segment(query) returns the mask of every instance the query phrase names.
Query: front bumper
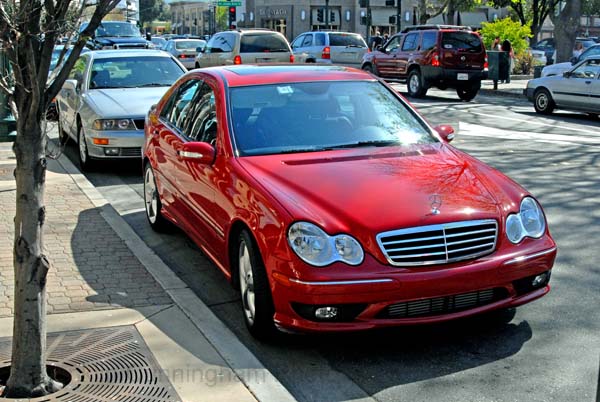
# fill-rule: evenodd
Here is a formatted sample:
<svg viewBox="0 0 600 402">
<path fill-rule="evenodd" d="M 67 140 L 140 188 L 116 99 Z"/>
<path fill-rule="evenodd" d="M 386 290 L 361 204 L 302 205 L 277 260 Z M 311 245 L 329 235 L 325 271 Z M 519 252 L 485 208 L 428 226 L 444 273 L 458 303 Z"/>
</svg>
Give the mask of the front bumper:
<svg viewBox="0 0 600 402">
<path fill-rule="evenodd" d="M 488 72 L 483 69 L 479 70 L 450 69 L 438 67 L 426 66 L 422 66 L 423 76 L 425 80 L 431 85 L 436 86 L 440 85 L 446 87 L 457 87 L 475 84 L 487 78 Z M 460 77 L 464 77 L 466 73 L 467 80 L 457 79 Z"/>
<path fill-rule="evenodd" d="M 142 155 L 142 149 L 144 142 L 144 130 L 125 130 L 103 131 L 90 130 L 86 132 L 86 139 L 89 156 L 95 159 L 139 159 Z M 108 145 L 99 145 L 94 143 L 94 139 L 104 140 L 108 140 Z"/>
<path fill-rule="evenodd" d="M 526 87 L 528 88 L 523 89 L 523 93 L 531 103 L 534 99 L 534 89 L 536 88 L 532 88 Z"/>
<path fill-rule="evenodd" d="M 517 254 L 493 255 L 465 264 L 458 263 L 436 268 L 403 269 L 385 266 L 376 274 L 358 276 L 355 271 L 349 278 L 332 280 L 306 280 L 289 277 L 277 271 L 271 271 L 276 325 L 283 330 L 304 332 L 365 330 L 374 328 L 440 322 L 468 316 L 502 308 L 515 307 L 532 301 L 548 293 L 550 289 L 548 282 L 556 254 L 556 247 L 550 237 L 534 245 L 524 248 Z M 339 320 L 315 319 L 314 312 L 316 308 L 330 306 L 340 308 Z M 543 273 L 547 273 L 547 280 L 536 286 L 531 285 L 532 279 Z M 380 264 L 370 257 L 365 259 L 365 264 L 372 266 Z"/>
</svg>

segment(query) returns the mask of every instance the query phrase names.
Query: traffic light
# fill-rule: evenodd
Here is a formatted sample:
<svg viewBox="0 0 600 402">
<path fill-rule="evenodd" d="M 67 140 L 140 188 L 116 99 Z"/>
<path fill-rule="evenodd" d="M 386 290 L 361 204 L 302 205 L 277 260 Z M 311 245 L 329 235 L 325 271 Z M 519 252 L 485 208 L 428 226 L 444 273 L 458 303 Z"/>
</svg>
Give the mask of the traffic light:
<svg viewBox="0 0 600 402">
<path fill-rule="evenodd" d="M 359 0 L 359 7 L 362 8 L 366 8 L 367 6 L 367 1 L 365 0 Z"/>
<path fill-rule="evenodd" d="M 236 14 L 237 7 L 235 6 L 230 6 L 229 9 L 229 23 L 230 29 L 234 29 L 235 28 L 234 23 L 237 21 Z"/>
<path fill-rule="evenodd" d="M 360 25 L 367 25 L 367 17 L 365 16 L 361 16 L 360 19 Z"/>
<path fill-rule="evenodd" d="M 389 16 L 389 24 L 393 25 L 396 24 L 396 16 Z"/>
<path fill-rule="evenodd" d="M 335 22 L 335 13 L 334 11 L 330 11 L 330 15 L 329 22 L 331 23 Z"/>
<path fill-rule="evenodd" d="M 394 6 L 395 4 L 395 0 L 386 0 L 385 3 L 386 6 Z"/>
<path fill-rule="evenodd" d="M 317 11 L 317 21 L 320 22 L 324 22 L 324 10 L 321 8 L 320 7 Z"/>
</svg>

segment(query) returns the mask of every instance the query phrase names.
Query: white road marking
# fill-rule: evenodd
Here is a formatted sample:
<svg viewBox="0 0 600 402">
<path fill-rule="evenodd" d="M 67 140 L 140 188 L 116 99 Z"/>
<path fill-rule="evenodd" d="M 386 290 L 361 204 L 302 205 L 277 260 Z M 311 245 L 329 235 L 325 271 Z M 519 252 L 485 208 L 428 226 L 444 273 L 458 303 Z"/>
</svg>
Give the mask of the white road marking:
<svg viewBox="0 0 600 402">
<path fill-rule="evenodd" d="M 583 144 L 588 145 L 600 145 L 600 137 L 594 137 L 545 133 L 527 132 L 509 130 L 468 123 L 460 121 L 458 129 L 458 136 L 471 136 L 497 138 L 519 140 L 529 140 L 539 142 L 545 142 L 563 144 L 579 145 Z"/>
<path fill-rule="evenodd" d="M 595 134 L 599 132 L 600 128 L 596 127 L 590 130 L 589 129 L 585 129 L 573 127 L 556 125 L 558 124 L 556 122 L 552 123 L 548 123 L 541 121 L 530 119 L 524 119 L 509 117 L 503 115 L 501 120 L 510 120 L 533 125 L 537 125 L 550 127 L 572 131 L 577 131 L 586 133 Z M 490 113 L 484 113 L 472 111 L 470 113 L 475 115 L 479 115 L 483 116 L 490 117 Z"/>
</svg>

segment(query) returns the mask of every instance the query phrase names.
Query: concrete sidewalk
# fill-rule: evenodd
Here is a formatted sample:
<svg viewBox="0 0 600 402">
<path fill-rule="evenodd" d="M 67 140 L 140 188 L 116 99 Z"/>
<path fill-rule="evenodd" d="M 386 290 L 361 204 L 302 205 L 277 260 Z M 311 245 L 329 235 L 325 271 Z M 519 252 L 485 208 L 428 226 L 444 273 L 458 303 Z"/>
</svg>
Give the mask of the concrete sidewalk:
<svg viewBox="0 0 600 402">
<path fill-rule="evenodd" d="M 527 76 L 512 76 L 510 83 L 502 83 L 498 82 L 497 89 L 494 89 L 494 83 L 490 80 L 483 80 L 479 94 L 489 96 L 497 96 L 517 98 L 522 99 L 527 99 L 523 92 L 527 85 L 527 82 L 533 77 Z"/>
<path fill-rule="evenodd" d="M 265 367 L 168 267 L 146 245 L 66 157 L 49 161 L 46 182 L 46 202 L 45 249 L 51 264 L 48 280 L 48 333 L 113 328 L 116 333 L 126 327 L 134 328 L 150 351 L 164 377 L 172 386 L 180 401 L 294 401 L 293 397 Z M 10 143 L 0 143 L 0 238 L 5 239 L 0 245 L 0 338 L 12 336 L 14 278 L 12 257 L 13 221 L 15 210 L 15 183 L 12 173 L 16 164 Z M 9 364 L 9 360 L 2 361 L 0 352 L 0 366 Z"/>
</svg>

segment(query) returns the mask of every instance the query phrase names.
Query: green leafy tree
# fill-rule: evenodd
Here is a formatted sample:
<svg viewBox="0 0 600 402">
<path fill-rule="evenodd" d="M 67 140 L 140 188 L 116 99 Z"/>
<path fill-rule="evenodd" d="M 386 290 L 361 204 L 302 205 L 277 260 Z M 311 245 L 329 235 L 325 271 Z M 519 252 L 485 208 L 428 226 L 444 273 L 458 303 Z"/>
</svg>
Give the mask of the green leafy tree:
<svg viewBox="0 0 600 402">
<path fill-rule="evenodd" d="M 537 42 L 540 30 L 545 19 L 550 16 L 551 13 L 555 8 L 559 1 L 560 0 L 492 0 L 491 3 L 496 7 L 510 7 L 523 26 L 528 24 L 531 30 L 531 35 L 533 39 L 533 43 Z"/>
<path fill-rule="evenodd" d="M 434 18 L 441 14 L 446 14 L 446 23 L 451 24 L 456 24 L 455 15 L 457 11 L 471 11 L 476 5 L 481 5 L 484 0 L 446 0 L 442 1 L 418 0 L 419 20 L 419 24 L 425 24 L 429 19 Z"/>
<path fill-rule="evenodd" d="M 48 141 L 44 128 L 45 113 L 52 99 L 57 95 L 88 39 L 93 34 L 103 18 L 118 4 L 120 0 L 95 0 L 89 24 L 78 36 L 70 54 L 64 61 L 59 72 L 48 79 L 54 45 L 61 36 L 71 34 L 75 24 L 89 7 L 88 1 L 64 0 L 29 0 L 11 1 L 1 0 L 0 5 L 0 38 L 5 55 L 12 68 L 11 76 L 0 75 L 0 89 L 8 96 L 10 108 L 16 120 L 16 138 L 13 147 L 17 164 L 14 174 L 16 183 L 16 211 L 14 221 L 13 261 L 15 276 L 14 315 L 10 377 L 1 396 L 13 398 L 27 398 L 43 396 L 58 390 L 63 386 L 50 378 L 46 370 L 46 281 L 50 263 L 44 252 L 43 237 L 46 213 L 44 200 L 45 182 L 48 155 L 46 146 Z M 79 9 L 75 16 L 72 12 L 74 8 Z"/>
<path fill-rule="evenodd" d="M 161 11 L 162 0 L 139 0 L 139 4 L 140 26 L 144 26 L 145 23 L 150 23 L 156 19 L 160 15 Z"/>
<path fill-rule="evenodd" d="M 586 0 L 584 1 L 583 2 L 583 15 L 600 15 L 600 0 Z"/>
<path fill-rule="evenodd" d="M 229 24 L 228 7 L 216 7 L 216 27 L 218 31 L 226 30 L 229 28 Z"/>
<path fill-rule="evenodd" d="M 531 31 L 528 25 L 523 25 L 519 22 L 508 17 L 503 19 L 487 23 L 483 21 L 481 32 L 485 46 L 488 50 L 496 37 L 500 37 L 501 41 L 508 39 L 511 43 L 511 45 L 515 54 L 521 54 L 527 49 L 528 45 L 527 38 L 531 37 Z"/>
</svg>

